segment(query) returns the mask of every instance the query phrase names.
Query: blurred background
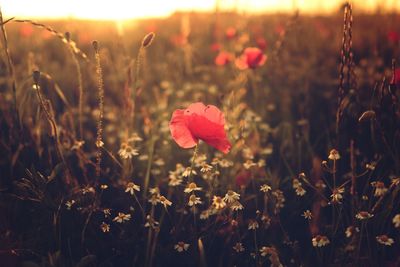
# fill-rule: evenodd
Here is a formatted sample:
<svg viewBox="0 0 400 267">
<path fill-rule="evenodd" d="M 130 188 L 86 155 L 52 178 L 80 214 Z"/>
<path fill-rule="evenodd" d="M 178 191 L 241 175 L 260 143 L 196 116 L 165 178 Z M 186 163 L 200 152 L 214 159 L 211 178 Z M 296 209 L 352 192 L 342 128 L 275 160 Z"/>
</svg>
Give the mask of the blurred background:
<svg viewBox="0 0 400 267">
<path fill-rule="evenodd" d="M 134 1 L 114 0 L 111 5 L 109 1 L 89 0 L 84 1 L 72 0 L 67 1 L 57 0 L 2 0 L 1 6 L 4 13 L 13 16 L 29 18 L 68 18 L 91 19 L 128 19 L 167 16 L 177 11 L 211 11 L 217 8 L 226 11 L 234 11 L 256 13 L 291 12 L 298 9 L 303 13 L 320 14 L 327 14 L 337 12 L 344 1 L 340 0 L 320 1 L 322 0 L 205 0 L 201 1 L 193 0 L 177 0 L 173 1 L 155 0 L 148 0 L 143 3 L 139 1 Z M 400 1 L 396 0 L 354 0 L 352 2 L 356 11 L 369 12 L 396 12 L 400 11 Z"/>
</svg>

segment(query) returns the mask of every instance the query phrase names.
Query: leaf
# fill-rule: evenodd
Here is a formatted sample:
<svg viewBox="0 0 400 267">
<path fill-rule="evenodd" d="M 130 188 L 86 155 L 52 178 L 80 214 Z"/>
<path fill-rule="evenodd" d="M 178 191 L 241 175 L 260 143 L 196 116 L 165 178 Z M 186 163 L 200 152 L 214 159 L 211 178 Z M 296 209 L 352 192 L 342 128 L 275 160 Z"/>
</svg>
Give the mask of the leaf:
<svg viewBox="0 0 400 267">
<path fill-rule="evenodd" d="M 62 177 L 63 174 L 65 170 L 66 169 L 64 164 L 62 163 L 60 163 L 55 166 L 50 175 L 48 178 L 48 182 L 50 182 L 55 179 L 58 178 Z"/>
<path fill-rule="evenodd" d="M 361 122 L 371 119 L 374 119 L 376 117 L 376 113 L 372 110 L 367 110 L 369 111 L 365 111 L 359 118 L 358 121 Z"/>
</svg>

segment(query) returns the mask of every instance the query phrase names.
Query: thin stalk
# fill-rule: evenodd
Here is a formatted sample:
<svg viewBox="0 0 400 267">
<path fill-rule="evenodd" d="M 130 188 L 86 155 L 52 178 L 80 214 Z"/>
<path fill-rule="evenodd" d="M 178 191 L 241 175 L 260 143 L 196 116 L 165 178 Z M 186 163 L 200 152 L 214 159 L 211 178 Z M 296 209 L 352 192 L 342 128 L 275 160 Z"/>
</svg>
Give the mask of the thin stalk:
<svg viewBox="0 0 400 267">
<path fill-rule="evenodd" d="M 256 266 L 257 266 L 261 265 L 259 263 L 258 251 L 259 253 L 258 249 L 257 238 L 256 229 L 252 230 L 254 231 L 254 240 L 255 252 L 255 256 Z"/>
<path fill-rule="evenodd" d="M 41 94 L 39 83 L 40 77 L 40 72 L 36 70 L 33 74 L 34 82 L 36 89 L 37 96 L 39 100 L 40 105 L 49 123 L 52 128 L 52 131 L 54 135 L 54 140 L 56 152 L 59 158 L 63 163 L 67 169 L 67 183 L 71 183 L 70 177 L 71 173 L 59 146 L 59 142 L 58 131 L 54 117 L 51 115 Z"/>
<path fill-rule="evenodd" d="M 152 233 L 153 231 L 151 227 L 149 227 L 149 229 L 147 237 L 146 255 L 145 262 L 145 267 L 150 266 L 149 263 L 149 259 L 151 251 L 150 252 L 152 245 L 151 247 L 152 237 L 153 236 Z M 154 216 L 154 205 L 151 206 L 150 217 L 153 218 Z"/>
<path fill-rule="evenodd" d="M 102 136 L 103 130 L 103 125 L 104 103 L 104 88 L 102 70 L 101 66 L 99 50 L 98 44 L 97 40 L 93 42 L 93 47 L 95 51 L 96 68 L 98 87 L 98 93 L 99 111 L 99 115 L 97 125 L 97 133 L 96 144 L 97 148 L 96 157 L 96 174 L 97 178 L 99 178 L 101 171 L 101 163 L 102 151 L 101 147 L 103 146 Z"/>
<path fill-rule="evenodd" d="M 15 123 L 17 126 L 19 130 L 21 126 L 20 121 L 19 112 L 17 106 L 16 87 L 17 89 L 16 80 L 13 64 L 8 45 L 8 41 L 6 31 L 4 26 L 5 24 L 2 12 L 0 7 L 0 26 L 2 34 L 3 44 L 7 60 L 8 70 L 10 76 L 12 80 L 12 86 L 13 108 L 12 106 L 14 117 Z"/>
<path fill-rule="evenodd" d="M 150 140 L 149 149 L 149 156 L 147 164 L 146 173 L 145 177 L 143 194 L 144 200 L 149 185 L 150 179 L 150 175 L 154 153 L 155 148 L 156 138 L 155 136 L 152 136 Z"/>
<path fill-rule="evenodd" d="M 70 53 L 74 63 L 76 69 L 77 75 L 78 84 L 79 96 L 78 111 L 79 131 L 79 140 L 83 140 L 83 114 L 84 92 L 82 79 L 82 75 L 80 65 L 78 60 L 71 46 L 72 45 L 68 45 L 68 49 Z M 69 43 L 70 41 L 70 37 L 69 33 L 66 33 L 66 38 Z"/>
<path fill-rule="evenodd" d="M 198 150 L 198 144 L 196 144 L 193 155 L 191 163 L 190 171 L 188 179 L 189 183 L 192 182 L 193 171 L 195 160 L 197 156 Z"/>
</svg>

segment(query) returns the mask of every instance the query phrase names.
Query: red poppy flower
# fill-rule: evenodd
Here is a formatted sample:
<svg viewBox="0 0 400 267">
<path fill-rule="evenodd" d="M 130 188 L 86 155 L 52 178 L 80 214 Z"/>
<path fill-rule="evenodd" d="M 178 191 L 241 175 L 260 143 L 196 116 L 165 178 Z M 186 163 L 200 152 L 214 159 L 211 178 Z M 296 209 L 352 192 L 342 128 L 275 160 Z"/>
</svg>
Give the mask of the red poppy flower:
<svg viewBox="0 0 400 267">
<path fill-rule="evenodd" d="M 220 51 L 221 49 L 221 45 L 218 43 L 212 43 L 210 47 L 211 51 L 216 52 Z"/>
<path fill-rule="evenodd" d="M 157 23 L 156 22 L 152 22 L 146 26 L 146 31 L 149 32 L 156 32 L 158 28 L 157 25 Z"/>
<path fill-rule="evenodd" d="M 279 36 L 281 36 L 285 34 L 285 27 L 282 25 L 278 24 L 277 26 L 276 24 L 275 31 Z"/>
<path fill-rule="evenodd" d="M 215 64 L 218 66 L 222 66 L 226 65 L 232 61 L 234 56 L 230 53 L 229 52 L 221 51 L 217 56 L 215 59 Z"/>
<path fill-rule="evenodd" d="M 236 63 L 235 61 L 237 67 L 242 70 L 247 69 L 249 68 L 254 69 L 265 64 L 267 57 L 259 48 L 255 47 L 249 47 L 245 49 L 243 53 L 240 57 L 236 59 Z"/>
<path fill-rule="evenodd" d="M 265 50 L 267 46 L 267 42 L 263 37 L 259 37 L 259 39 L 258 37 L 256 41 L 258 48 L 260 48 L 261 50 Z"/>
<path fill-rule="evenodd" d="M 20 29 L 20 35 L 23 37 L 28 37 L 32 36 L 32 35 L 34 31 L 34 29 L 32 25 L 28 24 L 23 24 Z"/>
<path fill-rule="evenodd" d="M 184 35 L 180 34 L 176 35 L 172 35 L 170 39 L 172 43 L 176 46 L 182 46 L 186 45 L 188 40 L 187 39 Z"/>
<path fill-rule="evenodd" d="M 226 29 L 225 34 L 227 39 L 232 39 L 236 36 L 237 32 L 237 31 L 234 27 L 230 27 Z"/>
<path fill-rule="evenodd" d="M 391 81 L 392 84 L 396 84 L 399 88 L 400 86 L 400 68 L 396 68 L 396 69 Z"/>
<path fill-rule="evenodd" d="M 183 148 L 191 148 L 197 145 L 200 139 L 208 144 L 224 153 L 229 152 L 231 145 L 228 139 L 224 128 L 225 122 L 224 115 L 216 106 L 210 105 L 205 106 L 202 102 L 192 103 L 187 109 L 179 109 L 174 111 L 169 126 L 173 138 L 178 145 Z"/>
<path fill-rule="evenodd" d="M 235 179 L 236 181 L 236 185 L 240 187 L 246 187 L 249 183 L 251 180 L 252 175 L 250 171 L 242 170 L 237 175 Z"/>
<path fill-rule="evenodd" d="M 395 43 L 399 42 L 400 38 L 400 34 L 398 32 L 391 30 L 393 31 L 389 31 L 387 35 L 387 38 L 390 42 Z"/>
</svg>

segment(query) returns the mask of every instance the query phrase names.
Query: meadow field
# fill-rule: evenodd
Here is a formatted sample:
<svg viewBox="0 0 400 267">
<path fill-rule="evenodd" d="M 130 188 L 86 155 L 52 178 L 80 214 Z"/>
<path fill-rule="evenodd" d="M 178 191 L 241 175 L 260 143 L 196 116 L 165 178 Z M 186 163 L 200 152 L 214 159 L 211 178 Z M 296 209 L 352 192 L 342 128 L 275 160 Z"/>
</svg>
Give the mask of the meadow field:
<svg viewBox="0 0 400 267">
<path fill-rule="evenodd" d="M 167 18 L 118 22 L 71 20 L 27 20 L 2 14 L 0 29 L 1 50 L 0 55 L 0 266 L 102 266 L 372 266 L 400 266 L 400 34 L 400 14 L 360 14 L 346 3 L 337 13 L 327 16 L 295 14 L 255 15 L 226 12 L 204 13 L 176 13 Z"/>
</svg>

